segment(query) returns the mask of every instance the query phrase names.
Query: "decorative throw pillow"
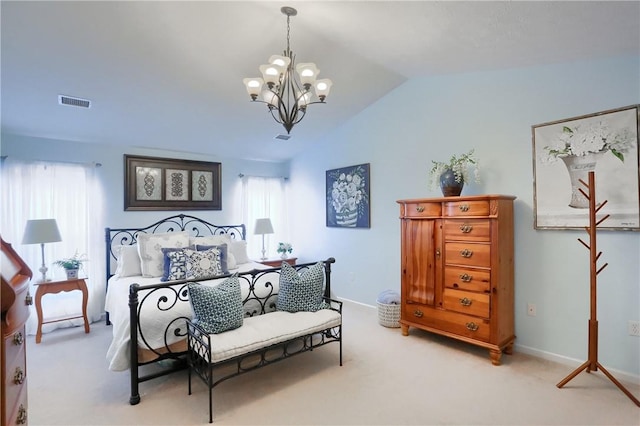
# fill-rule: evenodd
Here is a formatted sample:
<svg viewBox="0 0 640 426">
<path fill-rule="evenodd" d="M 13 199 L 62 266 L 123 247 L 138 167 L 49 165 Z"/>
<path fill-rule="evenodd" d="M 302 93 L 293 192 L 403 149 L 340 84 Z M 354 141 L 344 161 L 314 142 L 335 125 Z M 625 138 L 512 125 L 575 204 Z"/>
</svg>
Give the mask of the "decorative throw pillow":
<svg viewBox="0 0 640 426">
<path fill-rule="evenodd" d="M 199 325 L 208 333 L 215 334 L 234 329 L 242 326 L 244 313 L 242 308 L 241 291 L 238 277 L 234 275 L 225 280 L 217 286 L 209 286 L 196 283 L 188 283 L 189 298 L 193 312 L 195 322 Z"/>
<path fill-rule="evenodd" d="M 141 261 L 141 269 L 143 277 L 162 277 L 164 270 L 164 255 L 161 248 L 183 248 L 189 246 L 189 236 L 187 231 L 182 232 L 173 232 L 153 234 L 148 234 L 142 233 L 137 235 L 138 247 L 138 251 Z"/>
<path fill-rule="evenodd" d="M 241 264 L 250 262 L 247 253 L 247 244 L 245 240 L 241 240 L 237 241 L 232 239 L 229 245 L 230 251 L 234 256 L 237 264 Z"/>
<path fill-rule="evenodd" d="M 220 250 L 216 248 L 213 248 L 205 251 L 196 251 L 189 249 L 184 249 L 184 253 L 186 257 L 186 279 L 196 279 L 207 278 L 222 275 L 222 271 L 220 259 Z"/>
<path fill-rule="evenodd" d="M 229 271 L 237 269 L 238 267 L 236 259 L 233 253 L 231 253 L 228 249 L 227 266 L 227 267 Z"/>
<path fill-rule="evenodd" d="M 211 246 L 225 244 L 229 244 L 231 241 L 231 237 L 227 234 L 219 234 L 217 235 L 213 235 L 197 237 L 190 237 L 190 244 L 195 245 L 202 245 Z"/>
<path fill-rule="evenodd" d="M 315 312 L 326 307 L 322 300 L 324 281 L 324 272 L 323 263 L 319 262 L 311 267 L 298 274 L 295 268 L 283 261 L 279 279 L 279 288 L 276 303 L 277 310 L 290 312 L 307 311 Z"/>
<path fill-rule="evenodd" d="M 227 244 L 220 244 L 218 245 L 195 245 L 196 251 L 204 251 L 208 250 L 212 248 L 217 248 L 220 252 L 220 260 L 222 273 L 225 274 L 229 273 L 228 260 L 229 256 Z"/>
<path fill-rule="evenodd" d="M 114 248 L 113 250 L 117 260 L 117 267 L 115 273 L 120 277 L 124 277 L 142 275 L 140 258 L 138 254 L 138 249 L 136 245 L 121 245 Z"/>
<path fill-rule="evenodd" d="M 162 281 L 167 281 L 184 280 L 186 277 L 186 256 L 183 249 L 177 248 L 162 248 L 165 258 L 164 263 L 164 271 L 163 276 L 159 279 Z"/>
</svg>

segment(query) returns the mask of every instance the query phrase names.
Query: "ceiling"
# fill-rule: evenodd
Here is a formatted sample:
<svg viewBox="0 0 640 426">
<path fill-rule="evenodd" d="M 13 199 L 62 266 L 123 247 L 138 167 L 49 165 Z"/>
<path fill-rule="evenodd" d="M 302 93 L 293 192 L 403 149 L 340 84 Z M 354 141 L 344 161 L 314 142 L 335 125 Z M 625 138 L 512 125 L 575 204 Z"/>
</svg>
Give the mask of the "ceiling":
<svg viewBox="0 0 640 426">
<path fill-rule="evenodd" d="M 1 0 L 1 112 L 2 132 L 73 141 L 145 147 L 269 161 L 285 161 L 308 147 L 408 79 L 425 76 L 522 67 L 640 53 L 640 2 L 553 2 L 313 1 L 295 2 L 239 1 L 227 2 L 213 1 L 15 2 Z M 287 131 L 272 119 L 264 104 L 251 104 L 241 79 L 260 75 L 257 67 L 286 48 L 286 18 L 279 10 L 284 5 L 296 7 L 298 15 L 291 18 L 291 47 L 298 62 L 315 62 L 321 71 L 320 78 L 332 78 L 334 85 L 325 105 L 309 105 L 307 116 L 293 128 L 289 141 L 273 139 Z M 91 100 L 91 109 L 58 105 L 58 94 Z"/>
</svg>

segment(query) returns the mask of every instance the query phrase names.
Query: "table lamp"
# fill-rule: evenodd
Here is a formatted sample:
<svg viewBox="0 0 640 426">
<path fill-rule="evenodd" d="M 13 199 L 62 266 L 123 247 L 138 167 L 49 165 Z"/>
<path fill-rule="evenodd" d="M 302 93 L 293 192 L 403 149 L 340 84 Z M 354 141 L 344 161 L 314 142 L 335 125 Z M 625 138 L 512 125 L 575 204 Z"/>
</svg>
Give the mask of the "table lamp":
<svg viewBox="0 0 640 426">
<path fill-rule="evenodd" d="M 62 241 L 58 227 L 55 219 L 38 219 L 27 221 L 23 237 L 22 244 L 41 244 L 42 267 L 39 270 L 42 275 L 41 279 L 37 282 L 44 282 L 48 281 L 46 274 L 48 270 L 45 263 L 44 246 L 45 243 L 56 242 Z"/>
<path fill-rule="evenodd" d="M 256 220 L 254 234 L 257 235 L 262 235 L 262 255 L 261 260 L 266 260 L 266 252 L 265 248 L 264 235 L 267 234 L 273 234 L 274 232 L 271 222 L 269 218 L 260 218 Z"/>
</svg>

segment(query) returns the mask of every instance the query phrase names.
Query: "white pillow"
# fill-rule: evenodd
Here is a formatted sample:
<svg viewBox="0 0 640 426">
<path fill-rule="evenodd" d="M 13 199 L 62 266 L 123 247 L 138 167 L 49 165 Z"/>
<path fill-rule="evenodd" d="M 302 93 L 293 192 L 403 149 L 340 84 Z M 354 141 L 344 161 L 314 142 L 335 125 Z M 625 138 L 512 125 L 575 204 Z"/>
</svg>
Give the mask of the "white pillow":
<svg viewBox="0 0 640 426">
<path fill-rule="evenodd" d="M 190 237 L 189 241 L 191 245 L 200 245 L 211 246 L 224 244 L 228 244 L 232 241 L 228 234 L 222 234 L 220 235 L 214 235 L 198 237 Z"/>
<path fill-rule="evenodd" d="M 227 254 L 227 269 L 229 270 L 233 270 L 238 268 L 237 262 L 235 257 L 228 249 Z"/>
<path fill-rule="evenodd" d="M 113 250 L 117 260 L 117 267 L 115 273 L 120 277 L 138 276 L 142 275 L 141 268 L 141 263 L 139 255 L 137 245 L 118 245 Z"/>
<path fill-rule="evenodd" d="M 250 261 L 247 254 L 247 244 L 245 240 L 241 240 L 237 241 L 235 240 L 231 240 L 229 247 L 231 253 L 235 258 L 237 264 L 249 263 Z M 228 269 L 232 269 L 229 266 Z"/>
<path fill-rule="evenodd" d="M 184 248 L 189 246 L 189 235 L 187 231 L 182 232 L 173 232 L 153 234 L 138 234 L 138 253 L 141 260 L 141 272 L 144 277 L 162 277 L 164 270 L 164 255 L 161 248 Z"/>
</svg>

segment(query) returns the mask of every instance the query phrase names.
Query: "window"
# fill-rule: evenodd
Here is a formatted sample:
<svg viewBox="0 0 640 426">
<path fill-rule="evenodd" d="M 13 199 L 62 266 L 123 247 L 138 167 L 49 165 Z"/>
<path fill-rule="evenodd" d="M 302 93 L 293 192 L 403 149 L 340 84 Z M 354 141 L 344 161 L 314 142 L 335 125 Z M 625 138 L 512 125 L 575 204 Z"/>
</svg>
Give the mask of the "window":
<svg viewBox="0 0 640 426">
<path fill-rule="evenodd" d="M 48 269 L 47 276 L 54 279 L 65 279 L 64 270 L 51 264 L 56 260 L 72 256 L 76 251 L 90 259 L 84 265 L 81 274 L 85 275 L 89 293 L 88 315 L 91 322 L 99 320 L 104 308 L 105 280 L 104 275 L 103 218 L 103 199 L 101 187 L 97 178 L 97 168 L 93 165 L 52 163 L 46 162 L 24 162 L 7 158 L 2 161 L 0 192 L 0 230 L 4 239 L 12 245 L 33 271 L 34 275 L 31 286 L 31 295 L 36 294 L 33 284 L 40 276 L 38 270 L 42 264 L 41 249 L 38 244 L 26 245 L 21 244 L 26 221 L 30 219 L 55 218 L 62 238 L 62 242 L 45 244 L 45 261 Z M 81 307 L 80 292 L 59 293 L 54 297 L 42 297 L 43 310 L 46 317 L 66 316 L 77 313 Z M 43 333 L 59 327 L 82 325 L 82 318 L 58 323 L 46 324 L 43 328 Z M 32 311 L 27 324 L 27 333 L 35 334 L 37 323 L 36 313 Z"/>
</svg>

